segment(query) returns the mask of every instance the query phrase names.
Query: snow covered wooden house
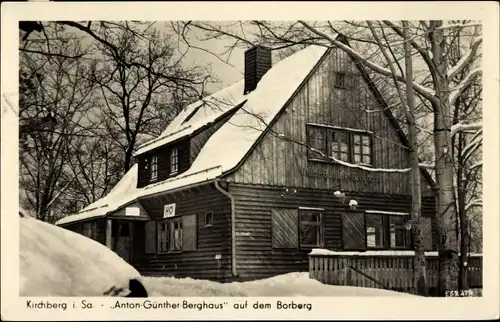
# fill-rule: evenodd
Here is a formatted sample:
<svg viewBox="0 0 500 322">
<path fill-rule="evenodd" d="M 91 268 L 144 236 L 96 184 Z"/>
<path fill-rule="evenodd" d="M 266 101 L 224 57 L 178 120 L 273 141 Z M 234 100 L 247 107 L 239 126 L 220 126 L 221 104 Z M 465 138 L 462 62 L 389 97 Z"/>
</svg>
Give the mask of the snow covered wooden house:
<svg viewBox="0 0 500 322">
<path fill-rule="evenodd" d="M 224 281 L 256 279 L 294 271 L 308 271 L 308 253 L 315 248 L 348 251 L 412 249 L 412 240 L 408 226 L 410 206 L 410 174 L 386 169 L 402 169 L 409 166 L 409 156 L 406 138 L 366 70 L 341 50 L 310 46 L 272 65 L 271 51 L 263 47 L 254 47 L 245 52 L 245 76 L 241 81 L 186 107 L 171 123 L 159 137 L 140 146 L 136 152 L 137 162 L 109 194 L 76 214 L 62 219 L 57 224 L 82 233 L 111 247 L 143 274 L 200 278 Z M 436 249 L 435 208 L 435 195 L 432 178 L 422 169 L 422 185 L 425 246 L 427 250 Z"/>
</svg>

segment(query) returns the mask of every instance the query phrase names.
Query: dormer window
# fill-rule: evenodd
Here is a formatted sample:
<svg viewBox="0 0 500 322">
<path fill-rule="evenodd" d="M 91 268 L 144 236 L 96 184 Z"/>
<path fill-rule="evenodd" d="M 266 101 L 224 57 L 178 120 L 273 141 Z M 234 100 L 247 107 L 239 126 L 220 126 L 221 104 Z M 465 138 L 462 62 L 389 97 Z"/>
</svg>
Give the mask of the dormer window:
<svg viewBox="0 0 500 322">
<path fill-rule="evenodd" d="M 173 175 L 177 173 L 178 171 L 178 149 L 174 147 L 174 148 L 171 149 L 170 156 L 170 174 Z"/>
<path fill-rule="evenodd" d="M 156 181 L 158 177 L 158 157 L 156 156 L 152 156 L 151 160 L 150 173 L 150 180 L 152 181 Z"/>
</svg>

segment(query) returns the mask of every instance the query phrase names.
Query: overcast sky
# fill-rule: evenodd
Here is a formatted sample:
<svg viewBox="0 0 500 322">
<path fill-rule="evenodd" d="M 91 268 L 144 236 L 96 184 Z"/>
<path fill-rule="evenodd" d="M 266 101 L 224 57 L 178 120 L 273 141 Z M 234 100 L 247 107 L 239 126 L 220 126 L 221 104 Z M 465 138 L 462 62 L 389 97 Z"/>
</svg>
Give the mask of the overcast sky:
<svg viewBox="0 0 500 322">
<path fill-rule="evenodd" d="M 203 48 L 204 50 L 194 48 L 190 48 L 185 58 L 185 63 L 188 67 L 191 64 L 195 64 L 199 66 L 211 66 L 212 71 L 219 81 L 217 84 L 210 84 L 207 88 L 209 92 L 215 92 L 232 84 L 242 79 L 243 78 L 244 62 L 244 54 L 245 48 L 235 48 L 229 58 L 228 63 L 223 62 L 219 58 L 226 59 L 227 55 L 222 58 L 222 54 L 230 41 L 226 39 L 213 39 L 204 41 L 200 41 L 195 38 L 195 35 L 201 35 L 200 33 L 193 31 L 190 35 L 189 40 L 191 44 Z M 184 51 L 186 47 L 181 44 L 179 50 Z M 220 54 L 217 59 L 216 54 Z M 158 25 L 162 25 L 161 21 Z"/>
</svg>

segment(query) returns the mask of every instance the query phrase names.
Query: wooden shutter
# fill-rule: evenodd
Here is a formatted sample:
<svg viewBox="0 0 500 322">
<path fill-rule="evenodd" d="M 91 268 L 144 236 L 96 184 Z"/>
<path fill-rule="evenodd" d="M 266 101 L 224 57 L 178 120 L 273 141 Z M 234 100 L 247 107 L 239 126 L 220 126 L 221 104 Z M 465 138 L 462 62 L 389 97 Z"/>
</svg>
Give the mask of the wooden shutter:
<svg viewBox="0 0 500 322">
<path fill-rule="evenodd" d="M 157 223 L 156 221 L 150 221 L 145 223 L 145 253 L 148 254 L 156 253 L 157 239 L 156 229 Z"/>
<path fill-rule="evenodd" d="M 425 252 L 426 251 L 432 251 L 433 249 L 432 236 L 432 218 L 430 217 L 421 217 L 421 227 L 423 242 Z"/>
<path fill-rule="evenodd" d="M 342 214 L 342 232 L 344 249 L 349 250 L 364 250 L 366 247 L 365 217 L 365 214 L 361 212 L 350 212 Z"/>
<path fill-rule="evenodd" d="M 197 215 L 188 215 L 182 217 L 182 251 L 195 251 L 197 248 Z"/>
<path fill-rule="evenodd" d="M 272 231 L 272 248 L 298 248 L 298 228 L 299 222 L 297 209 L 274 209 L 271 211 Z"/>
</svg>

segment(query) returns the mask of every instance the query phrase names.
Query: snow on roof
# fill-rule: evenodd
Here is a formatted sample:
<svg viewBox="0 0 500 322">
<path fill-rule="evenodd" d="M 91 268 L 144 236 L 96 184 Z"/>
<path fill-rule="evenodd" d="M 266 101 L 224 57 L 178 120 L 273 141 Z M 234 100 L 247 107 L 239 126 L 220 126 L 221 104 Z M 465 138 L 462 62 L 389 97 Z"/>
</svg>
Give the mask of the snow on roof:
<svg viewBox="0 0 500 322">
<path fill-rule="evenodd" d="M 276 63 L 263 77 L 255 90 L 243 96 L 243 81 L 236 83 L 204 100 L 211 103 L 201 107 L 189 121 L 182 125 L 183 120 L 192 112 L 200 102 L 195 103 L 187 107 L 185 111 L 180 113 L 161 135 L 159 139 L 140 148 L 136 154 L 140 154 L 189 134 L 223 114 L 246 100 L 245 104 L 217 131 L 209 138 L 189 169 L 185 172 L 173 178 L 141 188 L 136 188 L 137 178 L 137 166 L 134 166 L 108 195 L 87 207 L 77 214 L 66 217 L 58 221 L 58 225 L 100 216 L 116 210 L 138 198 L 214 179 L 226 172 L 236 167 L 270 123 L 325 53 L 328 48 L 317 46 L 310 46 Z"/>
<path fill-rule="evenodd" d="M 245 95 L 243 95 L 244 85 L 244 81 L 242 80 L 211 95 L 187 106 L 167 127 L 160 135 L 159 137 L 144 143 L 137 150 L 134 155 L 138 155 L 152 150 L 173 141 L 191 134 L 202 127 L 214 121 L 237 106 L 245 100 Z M 186 122 L 186 120 L 193 112 L 195 114 Z"/>
<path fill-rule="evenodd" d="M 96 217 L 100 216 L 104 216 L 112 204 L 121 203 L 121 201 L 132 195 L 136 191 L 137 183 L 138 166 L 136 163 L 122 178 L 107 195 L 84 208 L 80 212 L 76 214 L 65 217 L 57 221 L 56 225 L 66 224 L 68 223 Z"/>
</svg>

